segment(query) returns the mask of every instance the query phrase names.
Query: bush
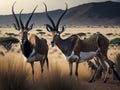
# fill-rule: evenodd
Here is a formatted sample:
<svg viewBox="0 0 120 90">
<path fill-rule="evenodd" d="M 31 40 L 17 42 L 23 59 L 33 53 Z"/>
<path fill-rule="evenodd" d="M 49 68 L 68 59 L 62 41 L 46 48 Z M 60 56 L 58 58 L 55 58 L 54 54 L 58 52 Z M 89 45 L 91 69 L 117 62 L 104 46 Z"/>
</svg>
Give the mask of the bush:
<svg viewBox="0 0 120 90">
<path fill-rule="evenodd" d="M 86 33 L 78 33 L 77 35 L 81 36 L 79 37 L 86 36 Z"/>
<path fill-rule="evenodd" d="M 114 33 L 108 33 L 105 35 L 110 36 L 114 35 L 112 34 Z"/>
<path fill-rule="evenodd" d="M 120 38 L 115 38 L 111 40 L 110 43 L 111 44 L 116 44 L 120 45 Z"/>
<path fill-rule="evenodd" d="M 14 37 L 18 36 L 18 34 L 10 33 L 5 33 L 6 35 L 11 36 L 16 36 Z"/>
<path fill-rule="evenodd" d="M 0 43 L 9 42 L 14 43 L 18 43 L 20 41 L 16 38 L 12 37 L 0 37 Z"/>
<path fill-rule="evenodd" d="M 37 34 L 41 34 L 42 35 L 47 33 L 40 31 L 42 32 L 38 32 Z"/>
<path fill-rule="evenodd" d="M 36 31 L 41 32 L 43 30 L 39 29 L 36 29 Z"/>
</svg>

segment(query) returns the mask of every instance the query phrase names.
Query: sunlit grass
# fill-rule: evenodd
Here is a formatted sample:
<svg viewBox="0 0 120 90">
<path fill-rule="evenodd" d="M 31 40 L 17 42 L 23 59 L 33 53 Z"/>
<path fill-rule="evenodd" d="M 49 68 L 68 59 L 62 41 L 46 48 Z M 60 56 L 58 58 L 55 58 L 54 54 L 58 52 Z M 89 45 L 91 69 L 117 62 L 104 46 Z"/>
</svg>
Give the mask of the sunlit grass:
<svg viewBox="0 0 120 90">
<path fill-rule="evenodd" d="M 27 85 L 27 78 L 28 74 L 24 64 L 22 64 L 24 63 L 18 60 L 14 60 L 14 58 L 10 57 L 12 58 L 7 57 L 9 58 L 4 59 L 6 58 L 0 58 L 0 90 L 26 90 L 27 88 L 26 83 Z"/>
<path fill-rule="evenodd" d="M 79 89 L 84 90 L 82 89 L 86 90 L 86 88 L 81 85 L 81 81 L 78 77 L 78 79 L 75 77 L 70 77 L 68 73 L 63 73 L 66 71 L 62 69 L 64 68 L 60 68 L 60 66 L 56 64 L 56 65 L 51 64 L 50 66 L 50 70 L 48 71 L 45 65 L 44 71 L 42 74 L 40 71 L 40 66 L 38 64 L 40 63 L 35 63 L 35 69 L 34 82 L 32 78 L 31 68 L 29 64 L 27 64 L 21 60 L 23 58 L 18 57 L 18 59 L 14 58 L 16 57 L 12 55 L 11 56 L 7 56 L 3 58 L 0 58 L 0 90 L 81 90 Z"/>
</svg>

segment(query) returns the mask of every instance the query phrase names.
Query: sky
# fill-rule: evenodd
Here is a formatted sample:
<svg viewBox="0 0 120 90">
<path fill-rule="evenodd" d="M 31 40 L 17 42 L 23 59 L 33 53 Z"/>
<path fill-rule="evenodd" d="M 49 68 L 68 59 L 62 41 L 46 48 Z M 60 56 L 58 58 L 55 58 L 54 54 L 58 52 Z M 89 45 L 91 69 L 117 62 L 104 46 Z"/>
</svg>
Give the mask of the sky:
<svg viewBox="0 0 120 90">
<path fill-rule="evenodd" d="M 120 0 L 0 0 L 0 15 L 7 15 L 12 13 L 11 11 L 13 3 L 16 1 L 15 7 L 14 8 L 16 13 L 19 13 L 21 9 L 24 9 L 23 13 L 31 13 L 35 6 L 38 5 L 38 7 L 36 11 L 37 12 L 44 12 L 44 7 L 43 2 L 45 2 L 48 8 L 48 10 L 63 9 L 65 9 L 65 2 L 68 3 L 69 8 L 82 4 L 91 2 L 95 2 L 108 1 L 120 1 Z"/>
</svg>

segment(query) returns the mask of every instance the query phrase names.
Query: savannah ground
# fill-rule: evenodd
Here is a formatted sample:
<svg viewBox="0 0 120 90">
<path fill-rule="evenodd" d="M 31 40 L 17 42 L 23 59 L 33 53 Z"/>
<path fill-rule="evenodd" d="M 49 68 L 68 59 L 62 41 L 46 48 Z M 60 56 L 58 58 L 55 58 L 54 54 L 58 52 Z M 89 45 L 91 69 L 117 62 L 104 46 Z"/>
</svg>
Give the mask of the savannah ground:
<svg viewBox="0 0 120 90">
<path fill-rule="evenodd" d="M 45 63 L 43 75 L 40 71 L 40 66 L 39 62 L 36 62 L 35 65 L 35 74 L 34 79 L 35 77 L 34 84 L 32 78 L 31 67 L 29 63 L 25 63 L 21 53 L 20 46 L 19 44 L 13 44 L 11 50 L 7 52 L 2 45 L 1 47 L 0 45 L 0 52 L 1 50 L 4 54 L 5 52 L 5 56 L 0 56 L 0 90 L 8 90 L 7 87 L 8 86 L 9 86 L 9 90 L 15 90 L 17 89 L 18 90 L 18 88 L 24 90 L 28 89 L 29 90 L 120 90 L 120 82 L 116 80 L 111 80 L 113 79 L 112 75 L 106 84 L 104 82 L 103 84 L 103 79 L 99 80 L 96 80 L 96 81 L 92 83 L 88 83 L 87 80 L 89 79 L 91 72 L 91 71 L 88 67 L 87 63 L 86 62 L 79 64 L 79 75 L 77 79 L 75 76 L 70 77 L 69 74 L 69 67 L 68 63 L 62 53 L 56 46 L 52 48 L 50 44 L 50 42 L 52 39 L 51 33 L 47 32 L 44 28 L 35 28 L 28 33 L 33 34 L 37 34 L 37 36 L 47 39 L 49 47 L 49 52 L 48 56 L 49 60 L 49 71 L 48 71 Z M 120 28 L 103 28 L 105 27 L 97 28 L 92 28 L 82 27 L 80 28 L 76 27 L 72 27 L 70 28 L 66 28 L 65 32 L 62 35 L 63 40 L 73 34 L 83 33 L 87 34 L 84 36 L 84 35 L 80 38 L 87 38 L 94 34 L 95 33 L 99 32 L 106 36 L 109 40 L 113 39 L 114 38 L 120 38 Z M 110 46 L 108 51 L 108 55 L 111 60 L 115 61 L 115 58 L 118 53 L 120 53 L 120 46 Z M 20 33 L 12 28 L 0 28 L 0 37 L 5 37 L 9 36 L 5 33 L 13 33 L 17 34 Z M 74 76 L 75 66 L 75 65 L 73 65 L 73 74 Z M 17 36 L 15 37 L 19 39 L 19 36 Z M 41 32 L 42 34 L 42 35 L 40 34 Z M 24 87 L 22 88 L 19 87 Z M 3 84 L 3 88 L 2 86 Z"/>
</svg>

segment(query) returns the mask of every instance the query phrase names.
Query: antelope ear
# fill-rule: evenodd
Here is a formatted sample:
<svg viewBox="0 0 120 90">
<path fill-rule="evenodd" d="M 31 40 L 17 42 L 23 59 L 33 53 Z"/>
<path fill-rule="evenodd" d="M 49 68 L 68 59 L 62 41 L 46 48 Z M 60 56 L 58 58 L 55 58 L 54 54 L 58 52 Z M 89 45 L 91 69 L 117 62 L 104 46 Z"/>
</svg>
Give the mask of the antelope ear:
<svg viewBox="0 0 120 90">
<path fill-rule="evenodd" d="M 28 31 L 29 31 L 33 29 L 33 25 L 35 24 L 31 24 L 30 26 L 25 29 Z"/>
<path fill-rule="evenodd" d="M 13 25 L 16 30 L 20 30 L 20 29 L 14 22 Z"/>
<path fill-rule="evenodd" d="M 63 25 L 61 29 L 60 34 L 65 31 L 65 25 Z"/>
<path fill-rule="evenodd" d="M 46 23 L 46 28 L 48 32 L 51 32 L 53 29 L 51 25 L 47 24 Z"/>
</svg>

